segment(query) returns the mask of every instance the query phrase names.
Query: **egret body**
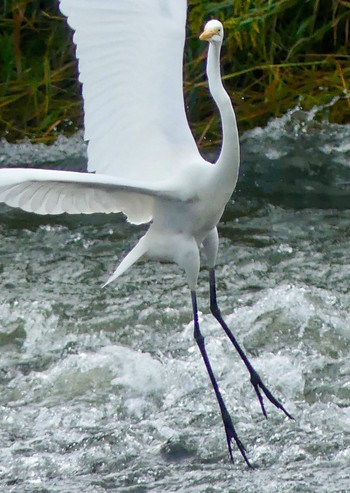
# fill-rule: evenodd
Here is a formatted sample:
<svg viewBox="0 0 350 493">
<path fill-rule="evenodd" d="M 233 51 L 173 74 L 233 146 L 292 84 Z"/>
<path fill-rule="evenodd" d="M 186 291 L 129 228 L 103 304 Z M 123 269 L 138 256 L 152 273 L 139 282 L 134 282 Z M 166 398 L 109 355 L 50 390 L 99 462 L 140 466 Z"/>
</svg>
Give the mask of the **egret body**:
<svg viewBox="0 0 350 493">
<path fill-rule="evenodd" d="M 121 262 L 105 284 L 113 282 L 138 260 L 148 258 L 174 262 L 184 269 L 191 294 L 194 323 L 194 336 L 205 364 L 218 401 L 224 425 L 230 457 L 233 461 L 232 444 L 234 440 L 246 462 L 250 466 L 243 444 L 238 437 L 214 376 L 198 321 L 196 289 L 200 266 L 200 248 L 204 250 L 209 269 L 210 301 L 211 310 L 243 360 L 265 415 L 262 393 L 278 408 L 291 417 L 265 386 L 224 321 L 217 304 L 215 278 L 215 266 L 219 243 L 217 225 L 237 183 L 240 158 L 238 131 L 232 103 L 223 86 L 220 71 L 220 52 L 225 30 L 220 21 L 212 20 L 207 23 L 200 39 L 209 43 L 207 70 L 209 89 L 220 113 L 223 137 L 220 155 L 215 165 L 201 158 L 186 119 L 183 97 L 182 65 L 187 4 L 184 0 L 60 0 L 60 7 L 74 31 L 85 109 L 85 137 L 88 142 L 88 173 L 27 169 L 0 169 L 0 201 L 39 214 L 123 212 L 132 224 L 151 223 L 147 232 Z"/>
</svg>

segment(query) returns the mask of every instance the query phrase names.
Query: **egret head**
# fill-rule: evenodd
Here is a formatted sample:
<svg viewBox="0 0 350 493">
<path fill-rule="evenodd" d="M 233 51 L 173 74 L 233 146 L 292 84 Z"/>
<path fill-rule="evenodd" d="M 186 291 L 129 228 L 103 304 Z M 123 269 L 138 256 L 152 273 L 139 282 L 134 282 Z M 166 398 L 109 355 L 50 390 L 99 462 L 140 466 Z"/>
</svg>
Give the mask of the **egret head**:
<svg viewBox="0 0 350 493">
<path fill-rule="evenodd" d="M 201 35 L 200 36 L 200 40 L 205 41 L 219 43 L 223 42 L 224 30 L 223 26 L 221 22 L 217 20 L 209 20 L 211 21 L 207 22 Z"/>
</svg>

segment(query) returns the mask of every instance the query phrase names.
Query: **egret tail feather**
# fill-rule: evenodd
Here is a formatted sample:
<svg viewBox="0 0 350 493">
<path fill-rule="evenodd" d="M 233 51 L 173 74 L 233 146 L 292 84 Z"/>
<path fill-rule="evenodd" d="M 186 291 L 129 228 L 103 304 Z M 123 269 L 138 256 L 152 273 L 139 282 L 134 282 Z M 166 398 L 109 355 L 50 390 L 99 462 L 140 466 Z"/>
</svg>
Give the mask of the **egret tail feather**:
<svg viewBox="0 0 350 493">
<path fill-rule="evenodd" d="M 113 274 L 111 275 L 103 286 L 104 287 L 108 285 L 128 270 L 131 266 L 145 255 L 147 251 L 147 247 L 143 238 L 141 238 L 137 244 L 121 262 L 117 267 Z"/>
</svg>

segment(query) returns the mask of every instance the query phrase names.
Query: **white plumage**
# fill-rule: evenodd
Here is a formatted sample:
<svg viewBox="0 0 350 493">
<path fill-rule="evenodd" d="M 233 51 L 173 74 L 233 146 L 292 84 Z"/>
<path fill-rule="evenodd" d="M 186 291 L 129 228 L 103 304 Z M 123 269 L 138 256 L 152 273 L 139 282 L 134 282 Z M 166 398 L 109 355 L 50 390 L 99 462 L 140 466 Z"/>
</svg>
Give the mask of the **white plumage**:
<svg viewBox="0 0 350 493">
<path fill-rule="evenodd" d="M 182 61 L 185 36 L 186 0 L 60 0 L 60 8 L 68 17 L 69 24 L 75 31 L 73 39 L 77 46 L 77 56 L 79 60 L 79 79 L 83 83 L 85 138 L 88 142 L 88 171 L 95 173 L 89 184 L 94 182 L 99 191 L 93 195 L 91 187 L 85 187 L 76 174 L 62 173 L 59 184 L 52 183 L 58 175 L 33 170 L 31 174 L 17 173 L 11 170 L 2 170 L 0 178 L 0 200 L 25 210 L 42 214 L 110 212 L 124 212 L 130 222 L 137 224 L 149 222 L 152 218 L 153 200 L 153 191 L 176 192 L 180 199 L 186 192 L 186 180 L 184 170 L 188 164 L 203 164 L 186 119 L 182 87 Z M 30 180 L 26 187 L 15 187 L 10 190 L 4 189 L 3 183 L 17 183 Z M 126 194 L 119 191 L 126 188 L 134 193 Z M 30 189 L 36 197 L 31 200 Z M 110 175 L 108 179 L 100 175 Z M 36 184 L 40 180 L 40 189 Z M 16 196 L 20 192 L 21 200 Z"/>
<path fill-rule="evenodd" d="M 183 57 L 187 0 L 60 0 L 60 7 L 73 30 L 79 64 L 79 78 L 83 85 L 85 138 L 88 142 L 88 173 L 27 169 L 0 169 L 0 201 L 39 214 L 123 212 L 130 222 L 137 224 L 151 222 L 149 230 L 119 265 L 106 284 L 114 280 L 142 257 L 173 261 L 184 269 L 191 292 L 194 318 L 194 335 L 208 371 L 222 414 L 229 451 L 232 459 L 231 441 L 234 439 L 246 462 L 250 465 L 222 398 L 209 362 L 198 322 L 196 288 L 200 265 L 199 248 L 203 248 L 209 264 L 211 310 L 236 348 L 248 370 L 263 411 L 266 416 L 261 394 L 262 390 L 270 401 L 290 416 L 264 385 L 223 320 L 216 302 L 215 265 L 218 246 L 217 224 L 236 184 L 239 167 L 239 145 L 236 119 L 230 99 L 222 84 L 220 70 L 220 51 L 224 33 L 222 24 L 214 19 L 207 23 L 201 39 L 209 42 L 207 70 L 210 91 L 220 112 L 223 134 L 223 142 L 220 156 L 214 165 L 204 160 L 198 150 L 187 122 L 183 96 Z"/>
<path fill-rule="evenodd" d="M 185 38 L 186 0 L 82 0 L 75 2 L 71 0 L 61 0 L 60 5 L 62 12 L 67 14 L 70 26 L 75 30 L 74 38 L 77 48 L 79 63 L 80 80 L 83 84 L 85 115 L 85 139 L 89 140 L 88 153 L 88 170 L 141 181 L 156 182 L 169 178 L 188 163 L 202 160 L 187 123 L 183 98 L 182 79 L 183 68 L 182 63 Z"/>
<path fill-rule="evenodd" d="M 195 289 L 198 273 L 191 265 L 194 256 L 199 269 L 198 250 L 205 238 L 215 227 L 236 184 L 239 162 L 239 149 L 237 127 L 231 103 L 221 84 L 219 62 L 219 56 L 223 33 L 222 25 L 216 21 L 214 28 L 221 28 L 221 33 L 211 45 L 208 69 L 223 121 L 224 139 L 223 151 L 216 167 L 205 161 L 200 155 L 187 121 L 183 95 L 183 56 L 187 0 L 60 0 L 60 7 L 74 31 L 73 39 L 76 44 L 79 63 L 79 77 L 83 87 L 85 135 L 88 147 L 88 174 L 34 169 L 0 170 L 0 200 L 11 206 L 39 214 L 80 213 L 84 214 L 123 212 L 131 224 L 153 222 L 142 242 L 143 248 L 137 248 L 129 259 L 128 266 L 143 256 L 175 261 L 185 269 L 191 289 Z M 211 243 L 213 252 L 207 252 L 214 266 L 217 246 Z M 108 281 L 125 271 L 125 263 Z M 191 237 L 191 253 L 187 236 Z M 174 234 L 178 242 L 174 246 Z M 186 261 L 187 256 L 191 257 L 191 262 Z"/>
</svg>

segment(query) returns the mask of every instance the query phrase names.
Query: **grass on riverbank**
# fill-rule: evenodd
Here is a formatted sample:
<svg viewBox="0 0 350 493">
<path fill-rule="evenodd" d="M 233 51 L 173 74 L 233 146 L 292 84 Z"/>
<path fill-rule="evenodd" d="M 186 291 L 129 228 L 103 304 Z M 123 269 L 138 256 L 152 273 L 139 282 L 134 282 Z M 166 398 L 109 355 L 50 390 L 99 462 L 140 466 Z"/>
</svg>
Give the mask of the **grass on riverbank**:
<svg viewBox="0 0 350 493">
<path fill-rule="evenodd" d="M 185 94 L 191 122 L 201 145 L 217 143 L 220 133 L 217 116 L 207 92 L 204 74 L 205 45 L 197 40 L 204 20 L 215 17 L 224 22 L 226 34 L 222 63 L 226 86 L 234 101 L 241 130 L 264 124 L 270 117 L 279 116 L 298 103 L 306 110 L 316 106 L 328 108 L 318 114 L 320 118 L 325 117 L 333 122 L 346 123 L 350 121 L 350 57 L 349 53 L 350 21 L 350 0 L 317 0 L 301 2 L 297 0 L 190 0 L 188 27 L 189 31 L 185 60 Z M 70 134 L 82 125 L 82 108 L 79 85 L 76 79 L 76 66 L 70 32 L 63 17 L 58 13 L 58 0 L 5 0 L 4 7 L 0 9 L 0 134 L 12 141 L 27 137 L 34 141 L 52 142 L 60 132 Z M 328 105 L 334 99 L 334 104 Z"/>
</svg>

